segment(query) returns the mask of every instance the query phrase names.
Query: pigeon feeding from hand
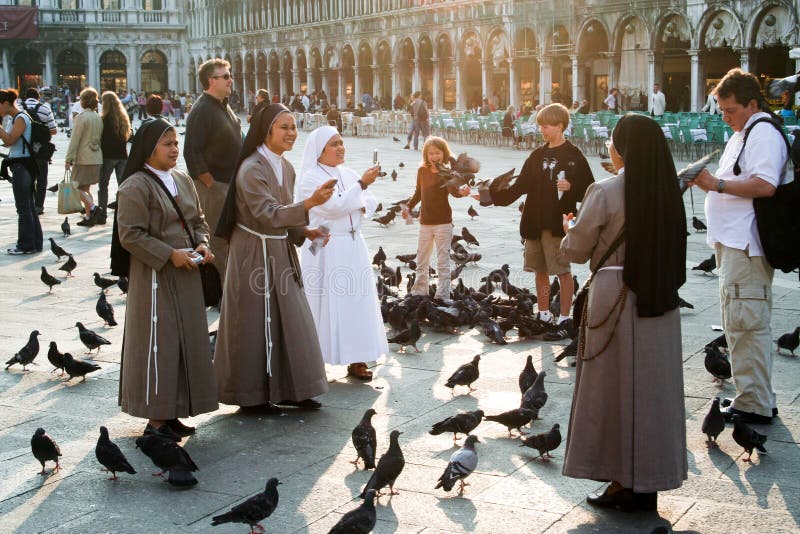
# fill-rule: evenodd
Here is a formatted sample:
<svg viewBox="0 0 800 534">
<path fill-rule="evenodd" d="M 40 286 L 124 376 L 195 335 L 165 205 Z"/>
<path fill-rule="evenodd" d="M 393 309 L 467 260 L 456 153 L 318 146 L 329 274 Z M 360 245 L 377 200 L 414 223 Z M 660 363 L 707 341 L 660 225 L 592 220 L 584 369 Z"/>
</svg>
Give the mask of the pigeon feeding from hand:
<svg viewBox="0 0 800 534">
<path fill-rule="evenodd" d="M 731 365 L 726 355 L 721 352 L 721 350 L 711 345 L 706 345 L 704 348 L 705 353 L 704 364 L 707 371 L 714 377 L 712 382 L 722 385 L 725 379 L 730 379 L 732 375 Z"/>
<path fill-rule="evenodd" d="M 53 254 L 57 256 L 57 261 L 60 261 L 62 257 L 69 256 L 71 255 L 57 244 L 51 236 L 49 239 L 50 243 L 50 247 Z"/>
<path fill-rule="evenodd" d="M 704 223 L 699 219 L 695 216 L 693 216 L 692 221 L 692 225 L 696 232 L 702 232 L 707 231 L 707 227 L 705 223 Z"/>
<path fill-rule="evenodd" d="M 58 351 L 57 345 L 55 341 L 50 341 L 49 348 L 47 356 L 48 360 L 53 366 L 54 368 L 51 373 L 57 370 L 61 370 L 61 377 L 64 373 L 64 363 L 63 354 Z"/>
<path fill-rule="evenodd" d="M 67 261 L 63 265 L 58 268 L 58 270 L 67 272 L 67 277 L 72 276 L 72 271 L 77 267 L 77 263 L 72 254 L 69 254 Z"/>
<path fill-rule="evenodd" d="M 63 353 L 64 370 L 69 377 L 67 380 L 68 381 L 75 377 L 82 377 L 83 381 L 87 380 L 85 379 L 86 374 L 102 369 L 101 367 L 93 363 L 80 360 L 75 360 L 70 353 Z"/>
<path fill-rule="evenodd" d="M 95 285 L 105 292 L 106 292 L 108 288 L 118 283 L 118 280 L 114 279 L 106 278 L 100 276 L 98 272 L 93 273 Z"/>
<path fill-rule="evenodd" d="M 715 256 L 713 253 L 708 259 L 704 260 L 697 265 L 691 268 L 694 271 L 701 271 L 705 274 L 710 274 L 716 267 L 716 261 Z"/>
<path fill-rule="evenodd" d="M 479 246 L 479 243 L 475 236 L 471 234 L 467 227 L 463 227 L 462 230 L 462 236 L 465 241 L 470 245 Z"/>
<path fill-rule="evenodd" d="M 118 280 L 117 284 L 123 294 L 127 294 L 129 285 L 129 281 L 127 277 L 123 276 L 120 276 Z"/>
<path fill-rule="evenodd" d="M 62 231 L 63 237 L 67 237 L 71 235 L 71 229 L 70 225 L 68 221 L 68 217 L 65 217 L 65 218 L 61 225 L 61 229 Z"/>
<path fill-rule="evenodd" d="M 458 496 L 463 495 L 464 487 L 470 484 L 463 481 L 467 477 L 477 468 L 478 458 L 474 443 L 479 442 L 477 436 L 472 435 L 468 435 L 462 448 L 452 454 L 447 466 L 435 485 L 435 489 L 441 488 L 448 492 L 452 490 L 456 482 L 459 482 Z"/>
<path fill-rule="evenodd" d="M 353 430 L 351 434 L 352 442 L 357 453 L 357 458 L 350 462 L 357 466 L 360 458 L 364 460 L 365 470 L 375 468 L 375 461 L 377 446 L 376 429 L 372 426 L 371 419 L 377 412 L 371 408 L 366 410 L 359 424 Z"/>
<path fill-rule="evenodd" d="M 470 205 L 467 212 L 471 219 L 474 219 L 475 216 L 478 216 L 478 212 L 476 211 L 472 205 Z"/>
<path fill-rule="evenodd" d="M 44 284 L 48 286 L 49 290 L 48 293 L 51 293 L 54 286 L 61 284 L 61 281 L 56 278 L 48 273 L 44 265 L 41 269 L 40 279 Z"/>
<path fill-rule="evenodd" d="M 451 396 L 454 395 L 454 388 L 458 385 L 467 386 L 469 390 L 468 394 L 477 389 L 471 387 L 472 383 L 478 380 L 479 376 L 479 364 L 481 357 L 480 355 L 475 355 L 472 361 L 462 365 L 451 375 L 445 384 L 445 387 L 451 388 Z"/>
<path fill-rule="evenodd" d="M 376 512 L 374 502 L 377 493 L 373 489 L 367 491 L 364 497 L 364 501 L 356 508 L 345 513 L 342 517 L 332 528 L 328 534 L 368 534 L 374 529 L 376 522 Z"/>
<path fill-rule="evenodd" d="M 560 444 L 562 440 L 559 424 L 554 424 L 550 431 L 526 437 L 521 446 L 526 446 L 535 449 L 539 452 L 539 457 L 546 462 L 548 458 L 552 458 L 550 451 L 555 450 Z"/>
<path fill-rule="evenodd" d="M 29 335 L 29 339 L 25 346 L 21 349 L 10 359 L 6 363 L 6 370 L 8 370 L 11 365 L 20 364 L 23 366 L 23 371 L 27 371 L 26 367 L 33 362 L 33 361 L 38 354 L 40 349 L 37 335 L 38 336 L 42 334 L 37 330 L 33 330 Z"/>
<path fill-rule="evenodd" d="M 734 413 L 733 417 L 734 427 L 732 435 L 735 442 L 741 446 L 748 453 L 748 457 L 743 459 L 744 462 L 750 462 L 754 447 L 762 454 L 768 453 L 763 444 L 767 441 L 767 436 L 757 432 L 743 422 L 740 415 Z"/>
<path fill-rule="evenodd" d="M 95 454 L 99 463 L 104 466 L 103 471 L 113 474 L 108 480 L 117 480 L 116 472 L 123 472 L 131 474 L 136 474 L 136 472 L 130 464 L 118 446 L 110 440 L 108 431 L 105 426 L 100 426 L 100 434 L 95 449 Z"/>
<path fill-rule="evenodd" d="M 543 370 L 537 377 L 529 389 L 523 395 L 520 407 L 538 411 L 545 405 L 548 399 L 548 395 L 545 390 L 544 381 L 547 373 Z"/>
<path fill-rule="evenodd" d="M 515 437 L 511 429 L 515 429 L 522 435 L 521 427 L 536 419 L 538 415 L 538 411 L 522 408 L 518 408 L 492 416 L 485 416 L 485 420 L 496 422 L 506 426 L 510 437 Z"/>
<path fill-rule="evenodd" d="M 104 323 L 111 327 L 119 325 L 115 320 L 113 307 L 108 303 L 104 292 L 101 291 L 96 306 L 96 312 L 99 317 L 103 319 Z"/>
<path fill-rule="evenodd" d="M 403 433 L 397 430 L 393 430 L 390 434 L 390 445 L 387 451 L 381 456 L 375 469 L 360 495 L 364 499 L 370 490 L 375 490 L 377 496 L 380 496 L 382 488 L 389 486 L 389 495 L 397 495 L 398 493 L 393 488 L 394 483 L 401 473 L 404 467 L 405 463 L 404 457 L 398 441 L 399 436 Z"/>
<path fill-rule="evenodd" d="M 277 478 L 273 477 L 268 480 L 264 491 L 249 498 L 245 501 L 235 506 L 227 513 L 212 517 L 212 526 L 215 526 L 226 523 L 243 523 L 249 525 L 251 534 L 255 532 L 264 532 L 264 528 L 259 523 L 270 516 L 274 511 L 278 504 L 279 498 L 277 487 L 280 483 Z"/>
<path fill-rule="evenodd" d="M 468 434 L 478 426 L 484 417 L 484 413 L 481 409 L 471 412 L 463 412 L 445 419 L 432 425 L 429 435 L 439 435 L 446 432 L 453 432 L 453 443 L 457 441 L 459 433 Z"/>
<path fill-rule="evenodd" d="M 717 440 L 718 435 L 725 429 L 725 421 L 720 409 L 720 398 L 716 397 L 713 401 L 708 413 L 704 417 L 701 427 L 702 432 L 707 435 L 707 447 L 709 448 L 718 447 Z"/>
<path fill-rule="evenodd" d="M 191 473 L 199 469 L 185 450 L 172 440 L 156 434 L 148 434 L 135 439 L 136 448 L 140 448 L 144 454 L 150 458 L 161 471 L 152 475 L 163 477 L 164 473 L 168 473 L 167 481 L 174 486 L 184 487 L 196 485 L 198 481 Z"/>
<path fill-rule="evenodd" d="M 400 345 L 398 352 L 405 353 L 405 346 L 413 346 L 417 353 L 421 352 L 416 345 L 421 336 L 421 331 L 418 320 L 414 319 L 409 326 L 410 327 L 397 333 L 386 340 L 390 343 L 395 343 Z"/>
<path fill-rule="evenodd" d="M 42 471 L 37 473 L 41 475 L 46 475 L 45 466 L 46 461 L 53 461 L 57 464 L 52 472 L 53 474 L 61 469 L 59 459 L 62 455 L 59 447 L 53 439 L 47 434 L 43 428 L 37 428 L 31 439 L 31 447 L 33 455 L 42 464 Z"/>
<path fill-rule="evenodd" d="M 778 353 L 781 349 L 788 350 L 794 357 L 794 350 L 800 346 L 800 327 L 797 327 L 793 332 L 787 333 L 780 336 L 776 342 Z"/>
<path fill-rule="evenodd" d="M 99 354 L 100 347 L 103 345 L 109 345 L 112 343 L 105 338 L 97 334 L 93 331 L 85 328 L 81 322 L 76 322 L 75 326 L 79 328 L 79 337 L 82 342 L 89 350 L 84 354 L 90 354 L 92 350 L 97 349 Z"/>
<path fill-rule="evenodd" d="M 522 395 L 524 395 L 537 379 L 538 373 L 535 369 L 532 362 L 532 355 L 528 355 L 526 359 L 526 363 L 518 378 L 518 384 Z"/>
</svg>

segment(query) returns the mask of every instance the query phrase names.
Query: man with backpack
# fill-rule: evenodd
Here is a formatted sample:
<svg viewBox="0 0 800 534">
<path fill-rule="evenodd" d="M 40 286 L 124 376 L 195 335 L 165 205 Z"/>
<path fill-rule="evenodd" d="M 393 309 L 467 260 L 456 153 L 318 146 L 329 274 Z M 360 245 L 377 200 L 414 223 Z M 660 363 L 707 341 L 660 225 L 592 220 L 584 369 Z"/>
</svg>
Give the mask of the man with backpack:
<svg viewBox="0 0 800 534">
<path fill-rule="evenodd" d="M 772 339 L 770 325 L 771 320 L 773 267 L 768 261 L 759 231 L 754 201 L 771 197 L 785 180 L 788 157 L 787 142 L 781 131 L 771 122 L 775 116 L 763 111 L 759 81 L 756 77 L 737 68 L 729 71 L 713 91 L 724 120 L 734 131 L 726 146 L 715 175 L 704 169 L 692 183 L 707 192 L 705 207 L 708 228 L 707 241 L 715 250 L 719 278 L 722 319 L 731 359 L 732 374 L 737 395 L 724 413 L 728 421 L 737 413 L 745 423 L 768 424 L 777 413 L 776 397 L 771 385 L 772 365 Z"/>
<path fill-rule="evenodd" d="M 43 206 L 48 184 L 48 168 L 54 147 L 51 143 L 51 137 L 57 133 L 57 127 L 51 107 L 47 103 L 41 102 L 39 90 L 32 87 L 27 90 L 26 99 L 22 104 L 22 110 L 26 112 L 32 120 L 32 140 L 31 145 L 39 172 L 35 180 L 35 203 L 38 214 L 43 214 L 44 210 Z"/>
<path fill-rule="evenodd" d="M 418 141 L 421 134 L 423 140 L 423 144 L 429 133 L 429 115 L 426 101 L 421 96 L 421 92 L 418 91 L 413 94 L 413 100 L 411 104 L 412 125 L 409 130 L 407 138 L 407 143 L 403 149 L 410 149 L 411 140 L 413 136 L 414 150 L 418 150 Z"/>
</svg>

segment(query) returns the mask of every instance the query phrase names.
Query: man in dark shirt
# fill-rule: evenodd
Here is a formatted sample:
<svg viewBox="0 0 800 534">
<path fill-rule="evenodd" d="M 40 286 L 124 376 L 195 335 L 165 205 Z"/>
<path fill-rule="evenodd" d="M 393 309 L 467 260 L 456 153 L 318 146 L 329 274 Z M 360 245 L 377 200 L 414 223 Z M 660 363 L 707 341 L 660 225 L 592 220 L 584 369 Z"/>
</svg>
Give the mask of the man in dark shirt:
<svg viewBox="0 0 800 534">
<path fill-rule="evenodd" d="M 511 187 L 501 190 L 490 190 L 491 199 L 494 204 L 501 206 L 509 205 L 522 195 L 527 194 L 520 224 L 520 232 L 525 241 L 524 270 L 535 274 L 538 309 L 537 317 L 543 329 L 548 331 L 545 335 L 546 340 L 558 340 L 575 334 L 572 320 L 569 316 L 574 288 L 569 262 L 561 254 L 560 243 L 564 235 L 562 214 L 577 213 L 576 203 L 581 202 L 588 186 L 594 181 L 592 173 L 587 161 L 579 149 L 564 138 L 564 131 L 569 123 L 569 110 L 561 104 L 554 103 L 544 107 L 537 115 L 537 121 L 546 144 L 533 152 L 525 162 L 519 177 Z M 560 283 L 560 317 L 554 318 L 549 310 L 549 275 L 557 275 Z"/>
<path fill-rule="evenodd" d="M 57 127 L 55 121 L 54 116 L 49 104 L 41 102 L 41 98 L 38 89 L 34 88 L 28 88 L 26 95 L 26 99 L 22 104 L 22 109 L 26 111 L 32 119 L 46 124 L 52 136 L 57 134 Z M 36 163 L 39 170 L 39 175 L 35 180 L 35 199 L 37 212 L 41 215 L 44 211 L 44 202 L 47 190 L 48 171 L 49 159 L 40 158 L 36 158 Z"/>
<path fill-rule="evenodd" d="M 199 78 L 204 91 L 194 104 L 187 119 L 184 154 L 189 173 L 196 182 L 198 196 L 212 235 L 210 245 L 216 257 L 215 263 L 224 281 L 227 261 L 228 248 L 226 240 L 213 236 L 235 169 L 242 144 L 241 123 L 227 102 L 232 90 L 232 80 L 229 62 L 216 58 L 204 62 L 199 69 Z"/>
</svg>

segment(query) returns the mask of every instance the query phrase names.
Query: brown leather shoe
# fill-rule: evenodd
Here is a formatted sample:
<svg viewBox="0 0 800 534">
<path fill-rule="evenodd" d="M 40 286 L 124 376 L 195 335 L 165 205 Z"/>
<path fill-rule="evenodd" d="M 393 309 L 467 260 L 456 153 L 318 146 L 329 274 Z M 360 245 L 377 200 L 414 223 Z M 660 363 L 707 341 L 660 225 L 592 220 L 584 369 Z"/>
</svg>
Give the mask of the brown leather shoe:
<svg viewBox="0 0 800 534">
<path fill-rule="evenodd" d="M 369 381 L 373 378 L 373 374 L 367 367 L 366 363 L 360 362 L 348 365 L 348 375 L 363 381 Z"/>
</svg>

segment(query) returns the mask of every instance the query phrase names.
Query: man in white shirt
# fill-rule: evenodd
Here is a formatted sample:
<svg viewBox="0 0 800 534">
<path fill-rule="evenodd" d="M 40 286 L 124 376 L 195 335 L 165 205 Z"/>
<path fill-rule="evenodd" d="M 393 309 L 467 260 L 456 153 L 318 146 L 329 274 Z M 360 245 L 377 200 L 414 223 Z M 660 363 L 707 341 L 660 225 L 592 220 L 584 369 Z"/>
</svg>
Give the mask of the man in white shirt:
<svg viewBox="0 0 800 534">
<path fill-rule="evenodd" d="M 653 117 L 662 117 L 666 110 L 666 99 L 664 93 L 661 91 L 660 84 L 656 83 L 653 86 L 653 92 L 651 96 L 651 101 L 649 109 Z"/>
<path fill-rule="evenodd" d="M 717 103 L 716 98 L 713 93 L 714 92 L 709 92 L 708 97 L 707 95 L 707 100 L 701 111 L 711 113 L 709 114 L 713 115 L 719 114 L 720 111 Z"/>
<path fill-rule="evenodd" d="M 725 121 L 734 131 L 724 150 L 716 176 L 704 169 L 693 182 L 707 193 L 705 208 L 708 225 L 707 241 L 715 250 L 719 278 L 722 319 L 730 354 L 733 378 L 737 394 L 726 414 L 726 420 L 733 414 L 740 414 L 745 423 L 768 424 L 777 413 L 775 394 L 771 385 L 772 363 L 770 321 L 771 317 L 773 268 L 769 265 L 763 252 L 755 218 L 753 199 L 772 196 L 784 178 L 788 156 L 785 142 L 774 125 L 764 122 L 753 125 L 759 118 L 769 118 L 769 114 L 760 111 L 761 96 L 759 83 L 756 77 L 737 68 L 730 70 L 713 91 Z"/>
<path fill-rule="evenodd" d="M 618 101 L 618 96 L 619 92 L 617 88 L 612 88 L 607 97 L 604 101 L 607 109 L 612 111 L 616 114 L 619 114 Z"/>
</svg>

